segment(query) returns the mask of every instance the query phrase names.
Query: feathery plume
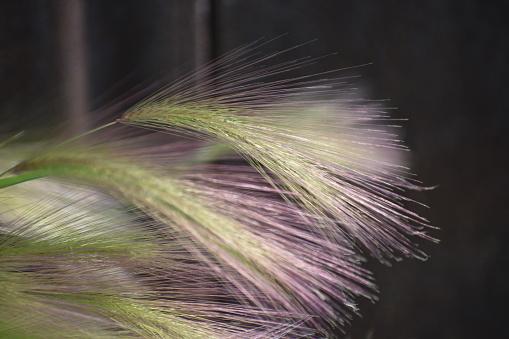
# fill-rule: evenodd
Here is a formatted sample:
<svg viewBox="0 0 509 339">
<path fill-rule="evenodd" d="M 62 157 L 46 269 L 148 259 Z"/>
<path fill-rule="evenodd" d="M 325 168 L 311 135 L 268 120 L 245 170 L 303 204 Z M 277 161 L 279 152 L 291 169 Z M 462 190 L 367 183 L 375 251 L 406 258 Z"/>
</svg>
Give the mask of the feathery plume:
<svg viewBox="0 0 509 339">
<path fill-rule="evenodd" d="M 238 49 L 153 94 L 130 109 L 118 120 L 121 124 L 188 136 L 198 141 L 164 141 L 160 134 L 152 133 L 136 136 L 125 131 L 128 127 L 112 123 L 94 130 L 94 139 L 84 136 L 49 148 L 11 166 L 0 179 L 0 197 L 6 202 L 0 211 L 2 264 L 0 272 L 10 279 L 13 290 L 20 289 L 19 305 L 39 305 L 42 313 L 46 307 L 54 317 L 46 324 L 59 323 L 61 330 L 101 337 L 118 335 L 181 338 L 215 337 L 278 338 L 316 337 L 313 328 L 327 336 L 336 326 L 343 326 L 356 311 L 355 296 L 375 297 L 376 287 L 369 272 L 361 267 L 363 249 L 383 261 L 404 256 L 426 258 L 408 239 L 409 234 L 432 240 L 422 229 L 427 222 L 403 206 L 403 189 L 419 189 L 408 178 L 407 169 L 382 158 L 379 153 L 398 153 L 406 149 L 389 128 L 393 121 L 374 102 L 337 96 L 349 87 L 339 78 L 320 80 L 326 73 L 280 80 L 269 79 L 309 65 L 314 59 L 306 58 L 265 67 L 265 63 L 286 51 L 259 57 L 256 45 L 250 44 Z M 20 203 L 18 189 L 38 183 L 32 179 L 53 175 L 84 191 L 93 190 L 89 197 L 68 201 L 69 195 L 58 190 L 48 206 L 32 201 Z M 45 319 L 33 316 L 29 326 L 15 325 L 10 330 L 31 330 Z M 232 157 L 227 148 L 238 152 L 247 162 L 218 161 L 224 156 Z M 42 286 L 44 292 L 37 301 L 29 299 L 30 292 Z M 55 258 L 63 258 L 61 265 L 53 265 Z M 26 276 L 27 285 L 15 285 Z M 81 319 L 76 326 L 69 319 Z M 20 307 L 20 314 L 31 311 Z M 24 245 L 28 240 L 36 249 Z M 4 304 L 15 302 L 6 298 Z"/>
<path fill-rule="evenodd" d="M 78 187 L 52 180 L 26 182 L 0 191 L 2 205 L 0 216 L 0 274 L 3 280 L 0 302 L 6 312 L 0 321 L 0 334 L 11 337 L 27 336 L 72 338 L 77 337 L 110 338 L 118 336 L 172 338 L 256 338 L 277 337 L 292 333 L 296 336 L 310 331 L 300 324 L 307 317 L 250 306 L 230 296 L 234 287 L 223 282 L 204 260 L 192 251 L 192 242 L 176 230 L 160 224 L 132 206 L 123 203 L 118 193 L 115 200 L 100 191 L 108 189 L 105 176 L 100 167 L 94 169 L 93 174 L 74 173 L 75 167 L 68 166 L 77 160 L 49 157 L 68 170 L 55 171 L 75 183 L 77 178 L 101 185 L 101 190 L 85 186 L 83 180 Z M 86 156 L 89 161 L 97 161 L 97 157 Z M 79 158 L 86 157 L 82 150 Z"/>
<path fill-rule="evenodd" d="M 320 217 L 320 225 L 327 228 L 330 236 L 341 242 L 360 242 L 378 258 L 395 258 L 394 249 L 408 256 L 424 257 L 423 253 L 416 250 L 403 234 L 418 235 L 429 238 L 420 230 L 425 221 L 400 205 L 399 201 L 406 199 L 400 193 L 400 188 L 418 188 L 407 181 L 405 169 L 369 156 L 381 149 L 389 148 L 403 150 L 404 146 L 392 135 L 371 131 L 382 128 L 377 123 L 390 121 L 389 117 L 377 107 L 373 107 L 365 101 L 342 100 L 332 97 L 346 85 L 336 79 L 314 80 L 319 75 L 305 76 L 270 82 L 263 81 L 266 77 L 284 73 L 306 66 L 310 62 L 307 58 L 264 68 L 263 63 L 282 53 L 250 59 L 254 53 L 251 46 L 245 46 L 200 69 L 196 73 L 209 80 L 198 85 L 192 82 L 193 76 L 178 81 L 159 91 L 128 110 L 118 121 L 125 124 L 172 132 L 179 131 L 191 136 L 208 138 L 229 145 L 240 153 L 272 183 L 282 191 L 292 192 L 296 197 L 286 193 L 285 198 L 303 205 L 310 212 Z"/>
</svg>

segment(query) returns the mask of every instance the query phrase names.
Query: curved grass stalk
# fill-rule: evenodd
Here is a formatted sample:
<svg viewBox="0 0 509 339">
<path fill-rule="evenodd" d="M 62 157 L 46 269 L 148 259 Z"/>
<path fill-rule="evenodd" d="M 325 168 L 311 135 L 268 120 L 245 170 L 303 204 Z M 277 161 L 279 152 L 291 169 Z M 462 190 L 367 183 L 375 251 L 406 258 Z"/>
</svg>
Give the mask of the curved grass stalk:
<svg viewBox="0 0 509 339">
<path fill-rule="evenodd" d="M 196 72 L 201 75 L 205 74 L 209 81 L 197 88 L 187 78 L 175 83 L 149 97 L 126 112 L 118 121 L 124 124 L 171 132 L 176 131 L 199 138 L 209 138 L 228 145 L 240 153 L 291 202 L 302 205 L 312 214 L 318 217 L 317 228 L 339 243 L 353 247 L 360 243 L 379 259 L 398 258 L 394 251 L 413 257 L 426 258 L 425 254 L 415 248 L 405 235 L 415 235 L 432 240 L 422 230 L 427 221 L 403 207 L 401 201 L 407 200 L 400 193 L 403 188 L 420 188 L 408 182 L 406 170 L 368 155 L 386 149 L 405 150 L 400 141 L 390 134 L 372 130 L 382 128 L 378 123 L 390 121 L 386 114 L 364 102 L 343 101 L 334 97 L 342 83 L 338 80 L 315 80 L 311 75 L 264 83 L 265 77 L 288 72 L 305 66 L 309 62 L 304 59 L 265 68 L 261 63 L 276 55 L 250 60 L 251 49 L 241 49 Z"/>
<path fill-rule="evenodd" d="M 318 236 L 307 222 L 314 216 L 296 217 L 292 227 L 299 226 L 300 230 L 284 225 L 280 219 L 283 214 L 292 213 L 306 214 L 275 200 L 255 199 L 234 189 L 208 190 L 206 186 L 199 186 L 149 170 L 129 160 L 98 153 L 87 154 L 85 149 L 71 155 L 65 150 L 45 153 L 21 164 L 15 171 L 51 172 L 65 177 L 84 180 L 117 193 L 142 210 L 194 241 L 188 248 L 196 256 L 206 261 L 216 274 L 236 288 L 234 296 L 254 304 L 269 313 L 273 310 L 288 312 L 288 317 L 307 318 L 309 314 L 319 314 L 322 318 L 310 319 L 311 323 L 323 330 L 332 325 L 350 319 L 350 313 L 355 311 L 353 295 L 371 296 L 375 288 L 367 272 L 359 267 L 359 258 L 351 249 L 331 242 L 325 237 Z M 248 207 L 250 201 L 269 211 L 277 217 L 269 217 Z M 326 251 L 322 258 L 316 256 L 317 251 Z M 229 200 L 234 197 L 241 200 L 234 204 Z M 292 242 L 303 240 L 307 242 L 301 245 Z M 279 226 L 279 234 L 273 230 Z"/>
<path fill-rule="evenodd" d="M 153 223 L 145 224 L 137 220 L 138 217 L 120 209 L 121 205 L 93 190 L 88 193 L 83 187 L 78 190 L 78 196 L 63 195 L 60 187 L 55 192 L 61 192 L 52 199 L 46 199 L 46 205 L 37 201 L 37 191 L 29 190 L 29 195 L 23 193 L 23 184 L 3 191 L 1 197 L 4 203 L 0 209 L 0 274 L 2 278 L 1 309 L 6 311 L 0 321 L 0 333 L 9 337 L 52 337 L 57 335 L 62 338 L 85 337 L 112 338 L 117 336 L 150 338 L 265 338 L 270 334 L 300 333 L 304 327 L 299 324 L 298 318 L 288 313 L 259 309 L 234 303 L 214 302 L 214 298 L 223 298 L 228 295 L 221 282 L 214 282 L 214 274 L 192 252 L 186 251 L 185 238 L 168 228 L 155 229 Z M 46 183 L 40 187 L 46 190 L 53 186 Z M 286 321 L 276 321 L 276 318 L 285 317 Z M 295 332 L 294 327 L 303 327 Z M 293 324 L 287 320 L 293 318 Z"/>
</svg>

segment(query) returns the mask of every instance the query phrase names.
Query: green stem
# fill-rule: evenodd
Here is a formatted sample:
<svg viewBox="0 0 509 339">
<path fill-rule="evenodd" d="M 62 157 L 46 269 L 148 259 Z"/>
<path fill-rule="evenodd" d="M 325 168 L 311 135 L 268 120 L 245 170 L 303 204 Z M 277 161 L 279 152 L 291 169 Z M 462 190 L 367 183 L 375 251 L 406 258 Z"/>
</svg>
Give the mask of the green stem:
<svg viewBox="0 0 509 339">
<path fill-rule="evenodd" d="M 78 139 L 88 135 L 117 123 L 117 121 L 116 121 L 109 123 L 96 128 L 92 130 L 72 138 L 65 141 L 61 143 L 47 149 L 42 152 L 43 153 L 53 150 L 71 142 Z M 7 174 L 17 167 L 19 165 L 16 165 L 1 173 L 0 174 L 0 178 Z M 14 184 L 9 184 L 6 186 L 1 186 L 3 184 L 0 184 L 0 189 L 1 188 L 9 186 L 16 184 L 17 183 L 12 183 Z M 21 176 L 15 176 L 17 177 L 4 178 L 7 179 L 13 179 Z M 0 183 L 3 182 L 4 179 L 0 179 Z M 33 180 L 31 179 L 26 179 L 28 180 L 19 181 L 21 182 L 29 180 Z"/>
<path fill-rule="evenodd" d="M 53 169 L 54 170 L 45 169 L 41 169 L 43 170 L 38 170 L 6 178 L 0 179 L 0 189 L 15 185 L 23 182 L 32 180 L 36 179 L 50 175 L 54 174 L 57 172 Z"/>
</svg>

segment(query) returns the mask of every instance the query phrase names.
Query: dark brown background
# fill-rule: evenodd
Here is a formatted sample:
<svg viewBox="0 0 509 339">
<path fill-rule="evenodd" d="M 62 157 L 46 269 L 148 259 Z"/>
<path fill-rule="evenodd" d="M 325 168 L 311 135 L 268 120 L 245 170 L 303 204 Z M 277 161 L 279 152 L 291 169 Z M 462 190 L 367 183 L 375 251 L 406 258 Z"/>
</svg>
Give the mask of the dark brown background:
<svg viewBox="0 0 509 339">
<path fill-rule="evenodd" d="M 440 245 L 422 244 L 422 248 L 432 256 L 428 261 L 405 260 L 389 268 L 372 261 L 368 265 L 375 273 L 382 292 L 378 304 L 360 301 L 363 318 L 356 318 L 348 334 L 353 338 L 428 338 L 509 338 L 508 311 L 509 262 L 508 193 L 508 108 L 509 44 L 506 7 L 495 1 L 449 0 L 406 1 L 344 0 L 181 0 L 169 1 L 88 0 L 69 5 L 69 1 L 3 0 L 0 4 L 0 134 L 22 129 L 31 131 L 66 120 L 78 121 L 85 108 L 94 109 L 121 92 L 163 73 L 179 73 L 203 61 L 261 37 L 271 38 L 288 33 L 271 45 L 275 50 L 318 39 L 313 43 L 305 46 L 291 56 L 338 54 L 323 60 L 314 71 L 374 63 L 355 70 L 364 76 L 357 81 L 370 98 L 390 98 L 390 105 L 398 107 L 394 115 L 406 118 L 404 138 L 413 151 L 412 168 L 426 185 L 440 185 L 436 190 L 413 194 L 432 208 L 421 212 L 442 230 L 432 233 L 442 241 Z M 84 58 L 72 67 L 76 57 L 69 50 L 72 44 Z M 77 118 L 65 112 L 77 111 Z M 117 83 L 116 88 L 101 95 Z"/>
</svg>

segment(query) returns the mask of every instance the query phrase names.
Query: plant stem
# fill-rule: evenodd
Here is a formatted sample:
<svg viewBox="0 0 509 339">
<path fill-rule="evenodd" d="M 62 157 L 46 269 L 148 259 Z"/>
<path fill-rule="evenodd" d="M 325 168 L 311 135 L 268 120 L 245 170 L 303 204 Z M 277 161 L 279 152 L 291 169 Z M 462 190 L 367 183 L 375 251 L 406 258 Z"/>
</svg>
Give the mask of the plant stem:
<svg viewBox="0 0 509 339">
<path fill-rule="evenodd" d="M 105 128 L 113 125 L 117 123 L 117 121 L 114 121 L 96 128 L 85 133 L 79 135 L 75 137 L 69 139 L 61 143 L 47 149 L 42 152 L 43 153 L 56 149 L 64 145 L 83 137 L 98 131 Z M 13 167 L 12 167 L 1 173 L 0 174 L 0 178 L 7 174 L 17 167 L 19 164 Z M 14 183 L 12 184 L 7 184 L 7 186 L 1 186 L 1 184 L 0 185 L 0 189 L 1 188 L 9 186 L 16 184 Z M 5 178 L 7 179 L 13 179 L 21 176 L 17 176 L 15 177 Z M 32 179 L 29 179 L 20 181 L 21 182 L 29 180 L 33 180 Z M 6 179 L 0 179 L 0 183 L 1 183 L 1 182 Z"/>
<path fill-rule="evenodd" d="M 47 176 L 55 173 L 55 170 L 52 170 L 45 169 L 41 170 L 38 170 L 6 178 L 0 179 L 0 189 L 15 185 L 23 182 L 32 180 Z"/>
</svg>

